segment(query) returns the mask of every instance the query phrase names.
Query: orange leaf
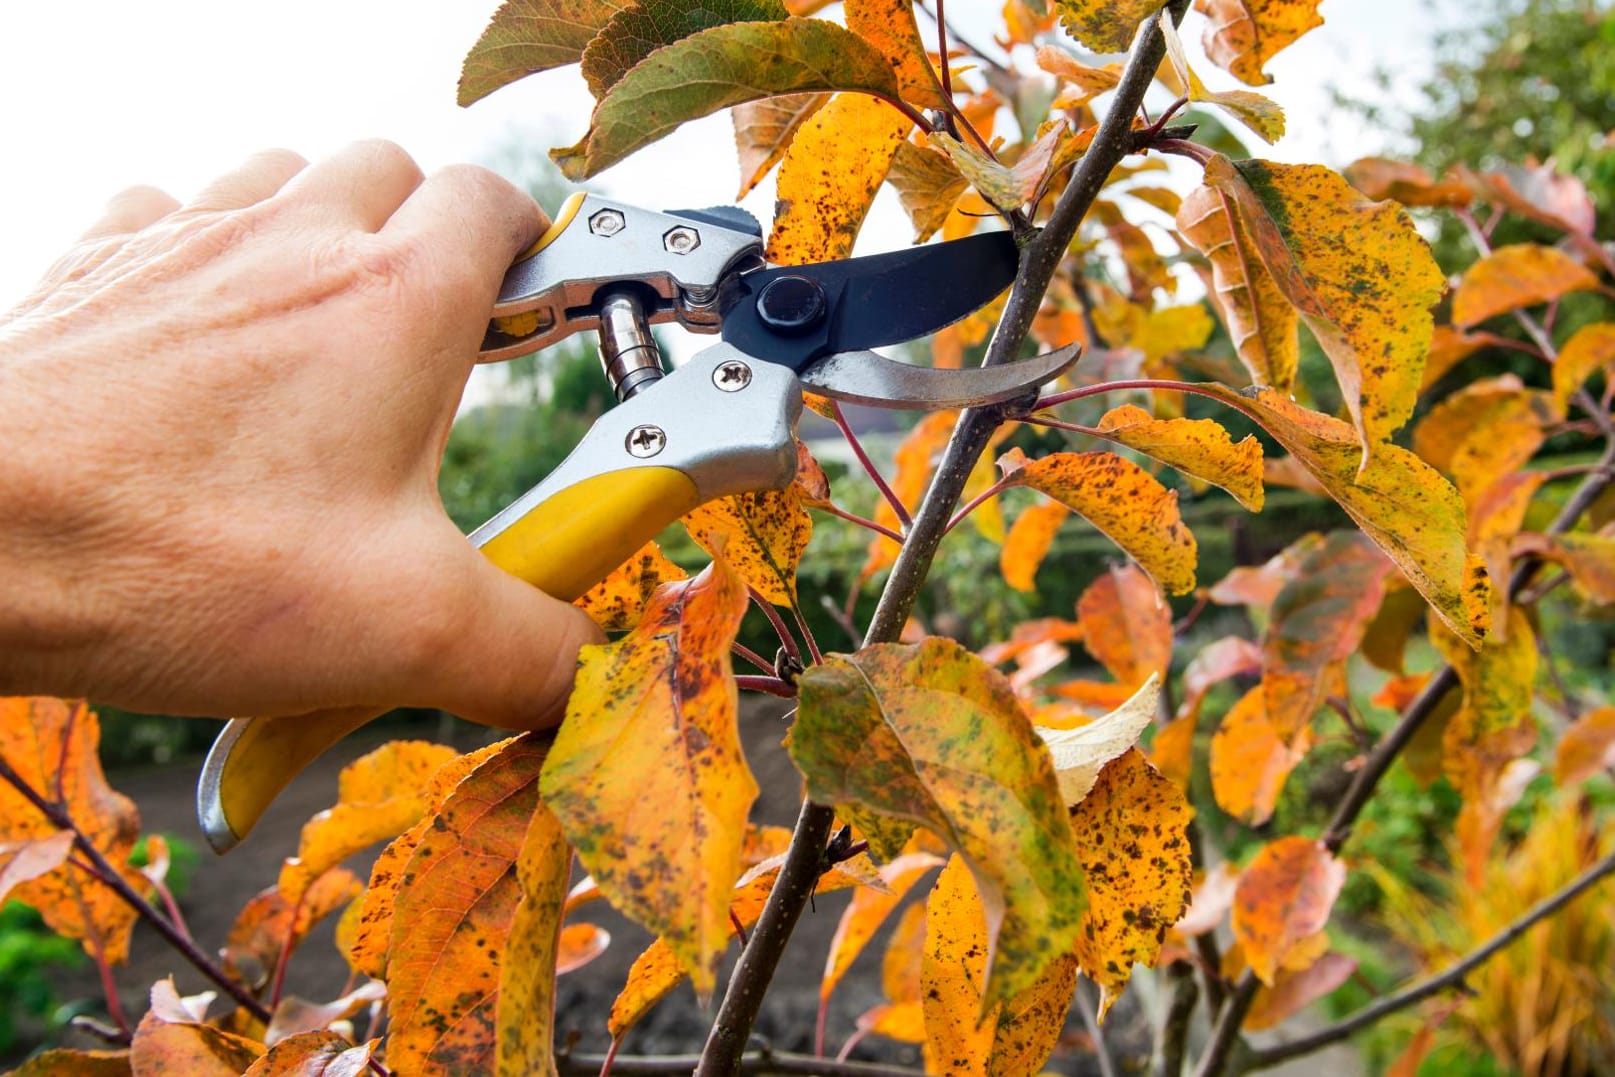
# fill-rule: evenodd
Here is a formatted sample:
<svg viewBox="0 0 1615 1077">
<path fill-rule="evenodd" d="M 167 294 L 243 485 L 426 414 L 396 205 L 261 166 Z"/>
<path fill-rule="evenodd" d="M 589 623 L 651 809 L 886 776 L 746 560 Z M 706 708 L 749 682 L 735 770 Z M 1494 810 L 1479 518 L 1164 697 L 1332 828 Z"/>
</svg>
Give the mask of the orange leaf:
<svg viewBox="0 0 1615 1077">
<path fill-rule="evenodd" d="M 1615 323 L 1601 322 L 1581 327 L 1561 348 L 1552 368 L 1553 399 L 1559 414 L 1564 415 L 1571 397 L 1593 373 L 1608 370 L 1615 362 Z"/>
<path fill-rule="evenodd" d="M 1208 644 L 1199 651 L 1184 670 L 1182 677 L 1183 698 L 1178 707 L 1178 717 L 1191 719 L 1191 730 L 1206 695 L 1212 688 L 1235 677 L 1260 672 L 1263 654 L 1257 644 L 1238 636 L 1226 636 Z"/>
<path fill-rule="evenodd" d="M 1070 953 L 1058 953 L 1040 976 L 1000 1004 L 983 996 L 992 946 L 988 930 L 989 917 L 962 857 L 953 856 L 938 879 L 925 906 L 925 949 L 921 967 L 922 1004 L 924 1015 L 926 1072 L 956 1075 L 1035 1074 L 1054 1048 L 1075 988 L 1078 964 Z"/>
<path fill-rule="evenodd" d="M 538 800 L 538 776 L 547 750 L 547 739 L 530 734 L 507 741 L 454 787 L 422 833 L 405 868 L 392 919 L 388 964 L 390 1019 L 387 1056 L 389 1068 L 419 1076 L 491 1071 L 496 1057 L 496 1015 L 504 952 L 522 893 L 516 867 Z"/>
<path fill-rule="evenodd" d="M 1536 244 L 1517 244 L 1499 248 L 1472 265 L 1464 275 L 1453 296 L 1453 322 L 1462 327 L 1468 327 L 1505 312 L 1552 301 L 1569 292 L 1597 288 L 1598 278 L 1578 262 L 1558 249 Z"/>
<path fill-rule="evenodd" d="M 1535 636 L 1526 614 L 1517 607 L 1510 607 L 1505 628 L 1484 642 L 1478 652 L 1459 645 L 1452 635 L 1432 625 L 1432 641 L 1457 674 L 1463 690 L 1459 712 L 1447 723 L 1442 742 L 1443 770 L 1465 800 L 1456 825 L 1469 883 L 1478 884 L 1504 815 L 1523 789 L 1510 791 L 1503 779 L 1510 766 L 1534 746 L 1538 731 L 1531 711 L 1538 660 Z"/>
<path fill-rule="evenodd" d="M 1000 568 L 1006 582 L 1017 591 L 1030 592 L 1035 590 L 1035 575 L 1039 566 L 1051 547 L 1056 533 L 1070 512 L 1062 503 L 1052 501 L 1030 506 L 1018 516 L 1010 529 L 1000 553 Z"/>
<path fill-rule="evenodd" d="M 1454 393 L 1430 411 L 1414 429 L 1413 449 L 1430 464 L 1452 476 L 1467 505 L 1473 506 L 1480 495 L 1497 481 L 1517 471 L 1533 457 L 1546 438 L 1545 427 L 1556 420 L 1548 394 L 1525 388 L 1513 374 L 1473 383 Z"/>
<path fill-rule="evenodd" d="M 1583 714 L 1565 730 L 1557 747 L 1555 763 L 1555 781 L 1561 785 L 1578 784 L 1601 770 L 1615 768 L 1615 707 L 1605 705 Z"/>
<path fill-rule="evenodd" d="M 1195 886 L 1189 908 L 1175 925 L 1175 930 L 1183 936 L 1194 937 L 1216 930 L 1231 907 L 1238 882 L 1239 874 L 1227 861 L 1222 861 L 1204 875 Z"/>
<path fill-rule="evenodd" d="M 1233 569 L 1207 592 L 1210 600 L 1222 605 L 1245 605 L 1265 614 L 1284 587 L 1298 576 L 1301 563 L 1322 546 L 1322 535 L 1309 532 L 1259 566 L 1241 566 Z"/>
<path fill-rule="evenodd" d="M 1100 67 L 1093 67 L 1080 63 L 1072 54 L 1062 47 L 1050 45 L 1039 45 L 1035 52 L 1035 61 L 1039 68 L 1074 86 L 1081 91 L 1085 99 L 1113 89 L 1119 84 L 1122 69 L 1120 64 L 1111 64 Z"/>
<path fill-rule="evenodd" d="M 4 903 L 14 887 L 58 869 L 66 860 L 74 845 L 74 833 L 70 830 L 62 830 L 37 838 L 0 843 L 0 906 Z"/>
<path fill-rule="evenodd" d="M 1191 778 L 1194 737 L 1197 731 L 1197 714 L 1186 714 L 1169 721 L 1157 731 L 1151 743 L 1148 757 L 1150 764 L 1187 793 Z"/>
<path fill-rule="evenodd" d="M 1156 20 L 1165 39 L 1168 58 L 1190 101 L 1212 104 L 1224 110 L 1269 144 L 1275 143 L 1285 132 L 1285 114 L 1277 103 L 1262 95 L 1242 90 L 1215 92 L 1209 90 L 1189 65 L 1187 57 L 1170 16 L 1164 12 Z"/>
<path fill-rule="evenodd" d="M 1426 391 L 1461 361 L 1470 355 L 1492 343 L 1496 338 L 1489 334 L 1467 334 L 1451 326 L 1439 325 L 1434 329 L 1420 388 L 1421 393 Z"/>
<path fill-rule="evenodd" d="M 1269 389 L 1245 396 L 1215 385 L 1201 385 L 1201 390 L 1245 412 L 1262 426 L 1296 458 L 1391 559 L 1448 626 L 1471 646 L 1477 646 L 1489 622 L 1490 586 L 1480 562 L 1470 557 L 1465 542 L 1465 510 L 1459 492 L 1414 454 L 1389 443 L 1378 447 L 1362 467 L 1361 443 L 1347 423 L 1304 409 Z"/>
<path fill-rule="evenodd" d="M 262 984 L 274 972 L 280 962 L 305 939 L 315 925 L 359 895 L 363 887 L 356 876 L 344 868 L 331 868 L 302 887 L 296 900 L 288 900 L 278 886 L 268 887 L 252 898 L 239 914 L 227 937 L 223 953 L 225 968 L 252 984 Z"/>
<path fill-rule="evenodd" d="M 386 998 L 386 986 L 377 980 L 368 980 L 352 991 L 329 1003 L 318 1004 L 290 995 L 285 996 L 275 1008 L 265 1034 L 265 1042 L 270 1046 L 272 1058 L 275 1047 L 285 1041 L 304 1037 L 310 1033 L 319 1033 Z"/>
<path fill-rule="evenodd" d="M 332 1032 L 308 1031 L 291 1037 L 273 1046 L 247 1070 L 243 1077 L 360 1077 L 369 1067 L 377 1041 L 355 1046 L 344 1037 Z"/>
<path fill-rule="evenodd" d="M 891 489 L 901 503 L 910 511 L 916 507 L 926 488 L 936 457 L 947 443 L 958 417 L 957 411 L 928 412 L 904 438 L 896 450 L 894 457 L 895 471 L 889 483 Z M 868 559 L 862 571 L 864 577 L 890 565 L 896 556 L 897 545 L 889 539 L 878 535 L 871 540 Z M 874 520 L 882 526 L 896 530 L 901 522 L 884 498 L 877 505 Z"/>
<path fill-rule="evenodd" d="M 1512 555 L 1532 554 L 1557 563 L 1565 568 L 1578 588 L 1594 602 L 1601 604 L 1615 602 L 1615 536 L 1575 532 L 1551 536 L 1537 535 L 1520 535 L 1511 549 Z"/>
<path fill-rule="evenodd" d="M 782 95 L 743 103 L 730 110 L 741 177 L 740 187 L 735 200 L 742 200 L 783 157 L 799 127 L 831 97 L 827 92 Z"/>
<path fill-rule="evenodd" d="M 134 1032 L 130 1060 L 133 1077 L 170 1077 L 180 1073 L 190 1077 L 239 1077 L 265 1052 L 262 1044 L 202 1023 L 200 1015 L 191 1012 L 177 994 L 172 979 L 164 979 L 152 985 L 150 996 L 150 1008 Z"/>
<path fill-rule="evenodd" d="M 1289 736 L 1268 720 L 1263 701 L 1263 690 L 1260 684 L 1246 693 L 1225 715 L 1211 741 L 1209 765 L 1214 799 L 1223 810 L 1251 825 L 1259 825 L 1270 819 L 1286 778 L 1310 748 L 1310 730 L 1305 727 Z"/>
<path fill-rule="evenodd" d="M 797 471 L 791 488 L 796 491 L 806 507 L 825 507 L 831 503 L 831 491 L 828 477 L 805 443 L 798 438 L 796 442 L 797 454 Z"/>
<path fill-rule="evenodd" d="M 733 495 L 703 504 L 683 518 L 683 524 L 693 540 L 715 558 L 721 545 L 723 557 L 744 582 L 775 605 L 790 606 L 796 604 L 796 569 L 812 535 L 812 520 L 803 507 L 801 497 L 794 486 L 781 491 L 766 490 Z"/>
<path fill-rule="evenodd" d="M 911 121 L 889 104 L 861 93 L 840 93 L 803 122 L 784 157 L 777 181 L 776 215 L 767 248 L 766 259 L 777 265 L 797 265 L 847 258 L 874 197 L 886 175 L 895 152 L 912 127 Z"/>
<path fill-rule="evenodd" d="M 0 754 L 24 782 L 46 799 L 63 806 L 78 828 L 138 892 L 146 892 L 147 880 L 128 863 L 140 826 L 135 804 L 108 786 L 98 758 L 99 726 L 97 715 L 84 704 L 43 697 L 0 698 Z M 36 909 L 54 933 L 80 942 L 89 955 L 100 953 L 110 965 L 124 962 L 136 914 L 115 892 L 68 862 L 14 888 L 10 896 Z M 0 783 L 0 841 L 17 842 L 54 837 L 60 830 L 7 783 Z"/>
<path fill-rule="evenodd" d="M 653 541 L 644 546 L 622 565 L 576 600 L 574 604 L 589 614 L 604 632 L 617 632 L 630 630 L 637 625 L 653 595 L 663 584 L 687 578 L 687 573 L 663 555 L 658 544 Z"/>
<path fill-rule="evenodd" d="M 337 805 L 316 815 L 303 827 L 296 858 L 288 860 L 282 870 L 278 886 L 285 901 L 295 905 L 315 879 L 354 853 L 384 839 L 393 838 L 417 823 L 427 811 L 431 776 L 458 753 L 446 746 L 417 741 L 390 741 L 345 767 L 339 775 Z"/>
<path fill-rule="evenodd" d="M 1158 420 L 1138 406 L 1123 405 L 1103 415 L 1097 428 L 1102 435 L 1169 465 L 1182 472 L 1227 490 L 1245 508 L 1259 513 L 1265 500 L 1262 483 L 1263 455 L 1259 440 L 1250 434 L 1235 445 L 1224 427 L 1212 420 L 1183 418 Z"/>
<path fill-rule="evenodd" d="M 1176 495 L 1139 467 L 1110 452 L 1058 453 L 1036 460 L 1027 460 L 1019 450 L 1011 450 L 998 460 L 1009 484 L 1028 486 L 1058 500 L 1089 521 L 1128 554 L 1170 594 L 1185 594 L 1193 589 L 1197 549 L 1194 537 L 1180 519 Z"/>
<path fill-rule="evenodd" d="M 1143 228 L 1125 218 L 1115 204 L 1107 201 L 1096 201 L 1089 217 L 1105 229 L 1107 237 L 1116 248 L 1128 276 L 1128 297 L 1133 303 L 1148 304 L 1157 288 L 1174 293 L 1176 283 L 1165 260 Z"/>
<path fill-rule="evenodd" d="M 933 638 L 912 646 L 875 644 L 852 656 L 833 656 L 799 677 L 799 712 L 787 745 L 815 801 L 834 805 L 869 838 L 878 856 L 896 855 L 880 824 L 922 825 L 958 849 L 971 867 L 988 908 L 992 974 L 984 991 L 990 1005 L 1027 988 L 1074 936 L 1083 903 L 1080 867 L 1071 849 L 1069 823 L 1052 764 L 1004 677 L 953 641 Z"/>
<path fill-rule="evenodd" d="M 920 243 L 927 240 L 943 227 L 958 200 L 970 184 L 949 157 L 940 151 L 905 141 L 896 148 L 887 179 L 898 192 L 901 203 L 914 228 L 914 243 Z"/>
<path fill-rule="evenodd" d="M 6 1073 L 6 1077 L 131 1077 L 131 1065 L 128 1051 L 82 1051 L 67 1049 L 52 1049 L 33 1055 L 19 1067 Z"/>
<path fill-rule="evenodd" d="M 910 853 L 901 856 L 880 868 L 880 876 L 889 889 L 884 893 L 867 887 L 856 889 L 836 928 L 830 944 L 819 992 L 821 1002 L 828 999 L 851 965 L 910 889 L 924 874 L 942 863 L 941 859 L 926 853 Z"/>
<path fill-rule="evenodd" d="M 883 957 L 881 981 L 888 1003 L 859 1016 L 858 1026 L 903 1042 L 921 1043 L 925 1041 L 922 980 L 925 951 L 925 905 L 916 903 L 906 908 L 892 931 Z"/>
<path fill-rule="evenodd" d="M 1194 8 L 1209 19 L 1203 33 L 1202 44 L 1208 58 L 1249 85 L 1263 85 L 1273 80 L 1261 70 L 1273 56 L 1324 21 L 1317 11 L 1319 0 L 1196 0 Z"/>
<path fill-rule="evenodd" d="M 930 109 L 948 107 L 935 75 L 927 59 L 926 47 L 921 40 L 910 0 L 846 0 L 843 8 L 847 27 L 878 48 L 893 69 L 903 100 Z"/>
<path fill-rule="evenodd" d="M 386 847 L 373 865 L 369 882 L 354 916 L 352 945 L 348 950 L 350 964 L 356 969 L 378 978 L 386 977 L 387 958 L 395 901 L 407 866 L 418 844 L 445 801 L 460 782 L 485 761 L 502 750 L 510 741 L 506 739 L 472 753 L 450 759 L 432 775 L 426 799 L 428 807 L 421 819 Z"/>
<path fill-rule="evenodd" d="M 555 816 L 542 802 L 533 811 L 515 865 L 521 892 L 501 959 L 496 1011 L 498 1076 L 555 1075 L 554 1027 L 560 927 L 573 858 Z"/>
<path fill-rule="evenodd" d="M 1245 959 L 1262 983 L 1274 987 L 1279 970 L 1300 950 L 1313 945 L 1311 940 L 1324 930 L 1345 878 L 1345 869 L 1320 842 L 1291 835 L 1264 846 L 1243 872 L 1236 890 L 1232 921 L 1234 938 L 1243 948 Z"/>
<path fill-rule="evenodd" d="M 1154 965 L 1166 932 L 1188 908 L 1192 872 L 1187 827 L 1194 814 L 1180 788 L 1149 765 L 1141 752 L 1132 748 L 1104 766 L 1091 792 L 1072 810 L 1073 827 L 1087 882 L 1090 900 L 1074 950 L 1083 970 L 1101 989 L 1098 1018 L 1102 1020 L 1127 983 L 1134 964 Z"/>
<path fill-rule="evenodd" d="M 1391 562 L 1361 533 L 1349 531 L 1332 532 L 1320 547 L 1300 563 L 1297 575 L 1280 592 L 1272 604 L 1269 624 L 1263 638 L 1264 671 L 1262 684 L 1267 721 L 1287 741 L 1303 729 L 1322 702 L 1334 677 L 1326 675 L 1331 668 L 1340 667 L 1357 650 L 1367 625 L 1378 610 L 1385 591 L 1385 579 L 1392 570 Z"/>
<path fill-rule="evenodd" d="M 1279 970 L 1273 985 L 1260 987 L 1242 1025 L 1245 1030 L 1258 1031 L 1275 1027 L 1291 1016 L 1331 993 L 1351 978 L 1357 967 L 1357 960 L 1343 955 L 1328 953 L 1300 971 Z"/>
<path fill-rule="evenodd" d="M 1365 157 L 1353 162 L 1342 173 L 1351 184 L 1370 198 L 1376 200 L 1393 199 L 1409 207 L 1459 207 L 1469 205 L 1474 199 L 1474 193 L 1468 184 L 1451 175 L 1437 182 L 1424 168 L 1412 163 L 1377 157 Z"/>
<path fill-rule="evenodd" d="M 716 964 L 728 941 L 730 891 L 739 870 L 746 815 L 758 791 L 741 751 L 737 727 L 737 700 L 729 652 L 748 602 L 744 584 L 720 557 L 694 580 L 666 586 L 656 595 L 637 629 L 613 644 L 584 648 L 567 716 L 543 771 L 543 794 L 590 874 L 615 907 L 665 939 L 691 970 L 699 994 L 708 995 L 715 984 Z"/>
<path fill-rule="evenodd" d="M 1165 676 L 1171 662 L 1173 634 L 1171 610 L 1149 578 L 1133 564 L 1110 568 L 1095 580 L 1078 599 L 1077 614 L 1084 631 L 1083 645 L 1120 683 L 1133 687 L 1143 684 L 1152 675 Z"/>
</svg>

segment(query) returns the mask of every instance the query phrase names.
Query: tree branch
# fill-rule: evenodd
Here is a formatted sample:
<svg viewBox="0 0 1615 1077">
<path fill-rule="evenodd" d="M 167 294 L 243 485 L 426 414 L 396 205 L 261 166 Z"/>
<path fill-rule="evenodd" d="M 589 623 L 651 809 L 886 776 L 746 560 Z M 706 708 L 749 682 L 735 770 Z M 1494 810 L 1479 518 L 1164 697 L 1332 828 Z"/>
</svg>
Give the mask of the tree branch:
<svg viewBox="0 0 1615 1077">
<path fill-rule="evenodd" d="M 1225 1071 L 1240 1043 L 1239 1030 L 1260 986 L 1260 981 L 1247 969 L 1227 999 L 1222 1013 L 1213 1030 L 1212 1038 L 1195 1071 L 1195 1077 L 1220 1077 Z"/>
<path fill-rule="evenodd" d="M 1152 15 L 1137 31 L 1132 52 L 1107 115 L 1057 203 L 1045 228 L 1025 248 L 1017 279 L 983 364 L 995 365 L 1016 360 L 1042 298 L 1080 224 L 1114 166 L 1132 149 L 1131 122 L 1164 56 L 1166 43 Z M 804 801 L 786 858 L 748 946 L 742 952 L 695 1072 L 698 1077 L 734 1077 L 741 1072 L 744 1047 L 785 945 L 813 890 L 833 818 L 833 808 Z M 965 409 L 894 564 L 865 637 L 867 643 L 892 642 L 900 636 L 952 513 L 975 463 L 1007 411 L 1003 406 Z M 1180 21 L 1188 0 L 1171 0 L 1174 21 Z"/>
<path fill-rule="evenodd" d="M 1156 1069 L 1156 1077 L 1181 1077 L 1185 1057 L 1188 1031 L 1199 996 L 1199 992 L 1192 963 L 1187 961 L 1173 962 L 1167 971 L 1171 987 L 1170 1003 L 1158 1038 L 1159 1052 Z"/>
<path fill-rule="evenodd" d="M 1263 1050 L 1253 1051 L 1246 1059 L 1247 1070 L 1264 1069 L 1312 1052 L 1341 1040 L 1391 1014 L 1411 1006 L 1446 989 L 1458 986 L 1466 976 L 1542 920 L 1552 915 L 1605 877 L 1615 873 L 1615 854 L 1611 854 L 1591 867 L 1562 889 L 1537 904 L 1464 959 L 1446 970 L 1380 999 L 1344 1019 L 1299 1039 Z"/>
<path fill-rule="evenodd" d="M 763 1051 L 746 1052 L 737 1058 L 737 1073 L 749 1075 L 781 1074 L 792 1075 L 817 1075 L 821 1077 L 921 1077 L 920 1071 L 903 1067 L 867 1063 L 839 1061 L 813 1056 Z M 689 1074 L 701 1061 L 695 1056 L 616 1057 L 611 1063 L 611 1074 L 623 1076 Z M 594 1077 L 601 1072 L 606 1056 L 562 1054 L 557 1057 L 557 1068 L 562 1077 Z"/>
</svg>

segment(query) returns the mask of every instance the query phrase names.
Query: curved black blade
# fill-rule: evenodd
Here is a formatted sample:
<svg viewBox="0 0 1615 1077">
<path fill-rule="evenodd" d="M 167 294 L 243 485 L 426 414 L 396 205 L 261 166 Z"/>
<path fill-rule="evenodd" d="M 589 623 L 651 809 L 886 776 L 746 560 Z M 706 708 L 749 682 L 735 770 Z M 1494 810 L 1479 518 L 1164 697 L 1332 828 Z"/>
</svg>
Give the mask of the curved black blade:
<svg viewBox="0 0 1615 1077">
<path fill-rule="evenodd" d="M 916 339 L 949 325 L 991 301 L 1014 281 L 1019 265 L 1018 248 L 1008 232 L 997 232 L 894 252 L 811 265 L 760 270 L 737 277 L 723 298 L 722 339 L 755 357 L 798 370 L 813 361 L 835 353 L 853 352 Z M 787 277 L 807 278 L 820 286 L 826 305 L 825 316 L 802 333 L 783 333 L 767 325 L 758 311 L 758 298 L 771 282 Z"/>
</svg>

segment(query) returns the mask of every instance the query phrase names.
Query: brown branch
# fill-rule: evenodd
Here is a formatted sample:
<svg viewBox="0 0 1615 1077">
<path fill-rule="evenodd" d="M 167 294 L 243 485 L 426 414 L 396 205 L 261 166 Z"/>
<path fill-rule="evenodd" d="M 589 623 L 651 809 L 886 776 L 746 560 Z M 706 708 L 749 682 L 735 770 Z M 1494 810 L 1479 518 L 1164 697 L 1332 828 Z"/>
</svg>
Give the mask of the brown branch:
<svg viewBox="0 0 1615 1077">
<path fill-rule="evenodd" d="M 1552 915 L 1605 877 L 1615 873 L 1615 854 L 1611 854 L 1591 867 L 1562 889 L 1537 904 L 1464 959 L 1446 970 L 1380 999 L 1346 1018 L 1302 1038 L 1262 1050 L 1253 1051 L 1244 1061 L 1248 1070 L 1263 1069 L 1311 1052 L 1341 1040 L 1391 1014 L 1407 1008 L 1446 989 L 1459 987 L 1465 977 L 1542 920 Z"/>
<path fill-rule="evenodd" d="M 131 886 L 82 831 L 63 806 L 47 800 L 21 777 L 6 761 L 0 758 L 0 778 L 17 790 L 57 828 L 72 831 L 76 845 L 94 870 L 93 875 L 111 889 L 193 966 L 257 1019 L 267 1023 L 273 1015 L 245 986 L 229 976 Z"/>
<path fill-rule="evenodd" d="M 1017 359 L 1043 296 L 1079 226 L 1112 169 L 1132 147 L 1131 122 L 1165 54 L 1165 41 L 1153 17 L 1141 24 L 1110 109 L 1042 231 L 1024 249 L 1018 277 L 983 364 L 996 365 Z M 804 801 L 784 863 L 746 949 L 741 954 L 695 1072 L 698 1077 L 733 1077 L 741 1072 L 744 1047 L 785 945 L 812 892 L 834 815 L 833 808 Z M 951 515 L 975 463 L 1008 410 L 1004 406 L 965 409 L 894 564 L 865 637 L 871 643 L 896 641 L 908 618 Z M 1187 0 L 1173 0 L 1170 8 L 1176 22 L 1187 8 Z"/>
<path fill-rule="evenodd" d="M 1227 999 L 1225 1006 L 1213 1030 L 1212 1037 L 1195 1071 L 1195 1077 L 1220 1077 L 1225 1071 L 1241 1043 L 1239 1030 L 1260 986 L 1260 981 L 1247 969 Z"/>
<path fill-rule="evenodd" d="M 1187 1037 L 1193 1013 L 1199 998 L 1199 992 L 1192 963 L 1187 961 L 1177 961 L 1166 970 L 1171 988 L 1170 1002 L 1158 1039 L 1159 1051 L 1156 1068 L 1156 1077 L 1181 1077 L 1186 1051 Z"/>
<path fill-rule="evenodd" d="M 1119 1077 L 1103 1031 L 1096 1017 L 1100 996 L 1098 988 L 1087 989 L 1091 983 L 1086 976 L 1079 978 L 1076 993 L 1076 1003 L 1083 1026 L 1093 1044 L 1093 1053 L 1102 1077 Z"/>
</svg>

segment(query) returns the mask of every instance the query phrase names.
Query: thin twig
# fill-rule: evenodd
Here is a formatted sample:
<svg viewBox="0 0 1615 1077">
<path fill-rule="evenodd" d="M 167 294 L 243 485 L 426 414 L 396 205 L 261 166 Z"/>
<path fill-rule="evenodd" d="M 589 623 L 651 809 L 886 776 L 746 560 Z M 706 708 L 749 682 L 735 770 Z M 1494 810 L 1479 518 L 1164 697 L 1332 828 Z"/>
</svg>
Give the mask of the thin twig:
<svg viewBox="0 0 1615 1077">
<path fill-rule="evenodd" d="M 57 828 L 73 831 L 75 843 L 94 869 L 95 876 L 111 889 L 193 966 L 257 1019 L 267 1023 L 272 1015 L 245 987 L 226 974 L 127 882 L 79 828 L 66 810 L 60 805 L 47 800 L 21 777 L 6 761 L 0 758 L 0 778 L 18 791 Z"/>
<path fill-rule="evenodd" d="M 1192 964 L 1186 961 L 1173 962 L 1166 972 L 1170 988 L 1170 1003 L 1158 1038 L 1159 1052 L 1157 1058 L 1156 1077 L 1181 1077 L 1185 1058 L 1188 1032 L 1199 995 Z"/>
<path fill-rule="evenodd" d="M 1227 999 L 1219 1019 L 1214 1027 L 1212 1037 L 1195 1071 L 1195 1077 L 1221 1077 L 1240 1043 L 1239 1030 L 1261 983 L 1249 969 L 1242 976 L 1234 991 Z"/>
<path fill-rule="evenodd" d="M 1248 1069 L 1263 1069 L 1312 1052 L 1339 1041 L 1391 1014 L 1411 1006 L 1446 989 L 1460 986 L 1464 978 L 1539 922 L 1555 913 L 1605 877 L 1615 873 L 1615 854 L 1611 854 L 1588 869 L 1566 886 L 1537 904 L 1461 961 L 1447 969 L 1372 1003 L 1346 1018 L 1308 1035 L 1284 1044 L 1252 1052 L 1246 1060 Z"/>
<path fill-rule="evenodd" d="M 774 664 L 744 645 L 737 642 L 731 645 L 732 652 L 759 670 L 768 673 L 772 673 L 774 669 Z"/>
<path fill-rule="evenodd" d="M 813 508 L 844 520 L 866 530 L 882 535 L 895 543 L 901 544 L 903 538 L 901 534 L 870 519 L 862 517 L 843 509 L 831 502 L 814 504 Z"/>
<path fill-rule="evenodd" d="M 802 654 L 798 645 L 783 617 L 769 600 L 754 588 L 750 592 L 754 604 L 761 609 L 774 628 L 783 648 L 791 658 L 802 664 Z"/>
<path fill-rule="evenodd" d="M 808 649 L 808 654 L 814 664 L 822 663 L 823 655 L 800 606 L 799 602 L 793 600 L 790 607 L 799 632 Z"/>
<path fill-rule="evenodd" d="M 867 454 L 860 440 L 852 430 L 839 404 L 831 401 L 832 417 L 865 473 L 872 481 L 899 521 L 902 528 L 906 529 L 911 523 L 910 513 Z M 903 541 L 898 536 L 897 541 Z"/>
<path fill-rule="evenodd" d="M 806 1055 L 766 1051 L 748 1051 L 737 1058 L 737 1073 L 752 1075 L 778 1074 L 826 1077 L 921 1077 L 921 1071 L 895 1066 L 856 1062 L 842 1062 Z M 619 1056 L 614 1059 L 611 1072 L 626 1077 L 689 1074 L 700 1062 L 695 1055 L 675 1056 Z M 604 1056 L 578 1054 L 557 1056 L 558 1072 L 566 1077 L 593 1076 L 601 1071 Z"/>
</svg>

